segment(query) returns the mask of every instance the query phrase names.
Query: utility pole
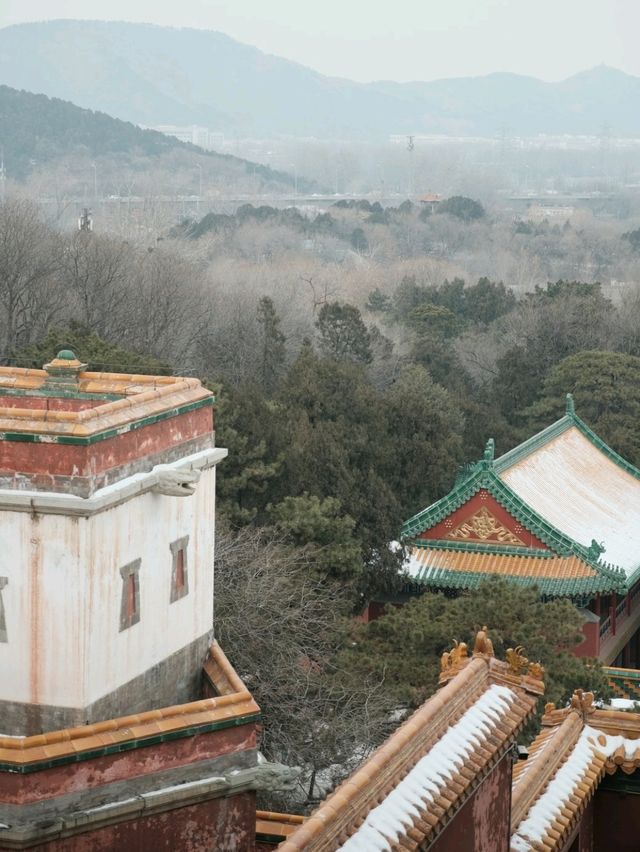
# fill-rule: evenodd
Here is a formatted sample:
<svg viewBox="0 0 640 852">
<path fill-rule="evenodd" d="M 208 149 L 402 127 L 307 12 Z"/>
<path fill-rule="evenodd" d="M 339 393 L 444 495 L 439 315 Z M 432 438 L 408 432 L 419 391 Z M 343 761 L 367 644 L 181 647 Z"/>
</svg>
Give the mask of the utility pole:
<svg viewBox="0 0 640 852">
<path fill-rule="evenodd" d="M 197 207 L 198 215 L 200 212 L 200 207 L 202 195 L 202 165 L 199 163 L 196 164 L 199 172 L 199 187 L 198 196 Z"/>
<path fill-rule="evenodd" d="M 4 163 L 4 155 L 3 148 L 0 152 L 0 203 L 4 205 L 5 201 L 5 191 L 6 171 Z"/>
<path fill-rule="evenodd" d="M 95 162 L 92 162 L 92 166 L 94 174 L 94 207 L 97 203 L 98 198 L 97 175 L 97 167 Z"/>
<path fill-rule="evenodd" d="M 407 150 L 409 154 L 409 172 L 408 193 L 410 199 L 413 195 L 413 154 L 415 146 L 414 141 L 414 136 L 410 134 L 407 138 Z"/>
</svg>

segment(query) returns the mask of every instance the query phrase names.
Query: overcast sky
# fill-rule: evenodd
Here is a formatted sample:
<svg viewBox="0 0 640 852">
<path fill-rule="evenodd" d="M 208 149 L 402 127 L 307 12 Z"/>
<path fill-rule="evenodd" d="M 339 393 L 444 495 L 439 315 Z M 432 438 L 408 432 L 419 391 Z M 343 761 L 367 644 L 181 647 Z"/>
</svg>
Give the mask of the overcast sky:
<svg viewBox="0 0 640 852">
<path fill-rule="evenodd" d="M 217 30 L 274 54 L 296 61 L 328 74 L 364 81 L 377 79 L 420 80 L 510 71 L 555 81 L 603 62 L 640 77 L 640 0 L 391 0 L 223 0 L 178 0 L 0 0 L 0 25 L 64 17 L 125 20 Z"/>
</svg>

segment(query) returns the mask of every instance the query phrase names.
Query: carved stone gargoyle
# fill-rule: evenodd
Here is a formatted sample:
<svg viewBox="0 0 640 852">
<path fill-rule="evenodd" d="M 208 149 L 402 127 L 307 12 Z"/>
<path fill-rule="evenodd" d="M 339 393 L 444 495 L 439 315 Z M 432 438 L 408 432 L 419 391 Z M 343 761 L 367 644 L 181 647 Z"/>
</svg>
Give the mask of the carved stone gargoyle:
<svg viewBox="0 0 640 852">
<path fill-rule="evenodd" d="M 199 480 L 200 476 L 200 472 L 195 470 L 180 470 L 169 468 L 156 470 L 158 480 L 151 490 L 155 493 L 167 496 L 176 496 L 181 497 L 194 495 L 195 491 L 195 486 Z"/>
</svg>

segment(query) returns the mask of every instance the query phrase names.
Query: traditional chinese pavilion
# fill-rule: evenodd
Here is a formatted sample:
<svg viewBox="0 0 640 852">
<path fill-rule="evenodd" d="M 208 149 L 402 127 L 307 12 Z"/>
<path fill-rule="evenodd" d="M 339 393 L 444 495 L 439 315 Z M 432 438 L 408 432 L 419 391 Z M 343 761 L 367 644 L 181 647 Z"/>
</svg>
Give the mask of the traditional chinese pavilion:
<svg viewBox="0 0 640 852">
<path fill-rule="evenodd" d="M 455 591 L 476 588 L 482 579 L 497 574 L 519 584 L 535 585 L 545 598 L 568 597 L 583 611 L 585 640 L 575 651 L 582 656 L 595 656 L 607 663 L 636 668 L 640 663 L 640 472 L 604 443 L 575 412 L 570 394 L 564 417 L 497 459 L 490 439 L 482 460 L 465 468 L 451 492 L 407 521 L 403 529 L 404 542 L 409 546 L 408 573 L 415 588 Z"/>
</svg>

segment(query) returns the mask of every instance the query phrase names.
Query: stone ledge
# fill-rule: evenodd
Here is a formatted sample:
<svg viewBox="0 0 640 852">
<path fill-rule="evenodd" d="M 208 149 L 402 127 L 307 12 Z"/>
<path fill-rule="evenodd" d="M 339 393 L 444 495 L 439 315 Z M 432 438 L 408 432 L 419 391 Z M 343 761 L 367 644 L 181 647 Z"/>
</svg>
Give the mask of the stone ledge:
<svg viewBox="0 0 640 852">
<path fill-rule="evenodd" d="M 85 498 L 75 495 L 33 491 L 17 491 L 6 489 L 0 489 L 0 510 L 18 511 L 36 514 L 51 514 L 78 517 L 88 517 L 116 506 L 134 497 L 152 491 L 160 482 L 163 471 L 201 471 L 213 467 L 228 455 L 228 450 L 224 448 L 210 448 L 183 458 L 175 462 L 156 466 L 149 472 L 137 474 L 98 490 L 90 497 Z"/>
<path fill-rule="evenodd" d="M 28 804 L 3 806 L 2 819 L 0 823 L 0 849 L 27 849 L 34 846 L 94 830 L 125 821 L 168 811 L 213 799 L 261 789 L 289 789 L 296 780 L 299 771 L 265 761 L 256 749 L 248 751 L 226 755 L 198 763 L 107 785 L 100 788 Z"/>
</svg>

